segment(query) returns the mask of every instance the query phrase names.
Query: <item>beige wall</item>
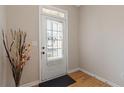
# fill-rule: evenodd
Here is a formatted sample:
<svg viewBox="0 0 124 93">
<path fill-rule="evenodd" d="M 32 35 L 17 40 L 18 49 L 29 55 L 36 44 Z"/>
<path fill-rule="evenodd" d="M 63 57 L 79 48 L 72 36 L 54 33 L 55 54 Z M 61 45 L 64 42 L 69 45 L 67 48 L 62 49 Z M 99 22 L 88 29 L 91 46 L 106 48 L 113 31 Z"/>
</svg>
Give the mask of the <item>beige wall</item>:
<svg viewBox="0 0 124 93">
<path fill-rule="evenodd" d="M 80 46 L 80 67 L 94 74 L 96 74 L 117 84 L 121 86 L 124 86 L 124 14 L 123 9 L 124 11 L 124 6 L 81 6 L 80 9 L 80 31 L 79 35 L 80 39 L 79 38 Z"/>
<path fill-rule="evenodd" d="M 10 29 L 10 28 L 15 29 L 20 29 L 18 28 L 22 29 L 22 30 L 27 32 L 28 34 L 27 40 L 31 42 L 33 41 L 37 43 L 37 45 L 36 46 L 32 46 L 32 52 L 31 59 L 26 65 L 24 68 L 23 74 L 22 75 L 21 84 L 29 83 L 35 81 L 39 79 L 39 64 L 38 47 L 38 26 L 39 28 L 38 21 L 39 21 L 38 18 L 38 6 L 7 6 L 7 28 Z M 8 76 L 7 82 L 7 86 L 13 86 L 14 83 L 12 83 L 13 78 L 12 77 L 12 72 L 11 74 L 9 69 L 7 76 L 8 74 L 7 78 Z"/>
<path fill-rule="evenodd" d="M 2 44 L 3 46 L 2 41 L 2 35 L 1 30 L 4 29 L 5 31 L 5 27 L 6 23 L 5 25 L 6 21 L 5 8 L 4 6 L 0 6 L 0 86 L 3 86 L 3 78 L 4 72 L 3 68 L 4 70 L 3 65 L 4 67 L 3 58 L 3 49 Z"/>
<path fill-rule="evenodd" d="M 15 29 L 21 28 L 23 30 L 28 32 L 28 39 L 29 41 L 33 41 L 37 42 L 37 46 L 33 46 L 32 50 L 32 54 L 30 62 L 27 63 L 24 69 L 22 77 L 21 84 L 29 83 L 34 81 L 39 80 L 39 64 L 38 47 L 38 24 L 39 26 L 38 21 L 39 23 L 38 14 L 39 16 L 38 10 L 38 6 L 7 6 L 7 28 L 10 29 L 10 28 Z M 78 16 L 79 12 L 77 7 L 73 6 L 56 6 L 68 11 L 69 13 L 69 70 L 77 68 L 79 66 L 78 63 L 78 48 L 77 44 L 78 36 L 77 34 L 78 30 Z M 7 77 L 7 86 L 12 86 L 15 84 L 13 83 L 12 82 L 12 76 L 9 69 L 11 68 L 8 68 Z"/>
</svg>

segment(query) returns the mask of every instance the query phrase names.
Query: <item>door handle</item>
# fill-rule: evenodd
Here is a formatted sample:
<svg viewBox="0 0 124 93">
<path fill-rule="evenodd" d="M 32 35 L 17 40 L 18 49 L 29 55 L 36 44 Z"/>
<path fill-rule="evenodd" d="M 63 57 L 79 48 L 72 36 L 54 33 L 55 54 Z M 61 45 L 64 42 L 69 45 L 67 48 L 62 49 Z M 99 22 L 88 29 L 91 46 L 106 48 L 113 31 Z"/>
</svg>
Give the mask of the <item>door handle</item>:
<svg viewBox="0 0 124 93">
<path fill-rule="evenodd" d="M 42 48 L 43 49 L 45 49 L 44 45 Z"/>
<path fill-rule="evenodd" d="M 42 54 L 45 54 L 45 52 L 42 52 Z"/>
</svg>

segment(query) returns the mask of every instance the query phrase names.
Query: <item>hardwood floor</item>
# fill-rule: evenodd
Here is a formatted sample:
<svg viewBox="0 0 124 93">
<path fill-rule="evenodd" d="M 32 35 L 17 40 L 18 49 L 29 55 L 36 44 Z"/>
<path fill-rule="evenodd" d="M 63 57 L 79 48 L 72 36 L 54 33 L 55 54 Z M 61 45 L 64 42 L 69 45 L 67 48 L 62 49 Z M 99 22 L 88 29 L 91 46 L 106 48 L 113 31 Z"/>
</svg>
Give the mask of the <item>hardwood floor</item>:
<svg viewBox="0 0 124 93">
<path fill-rule="evenodd" d="M 77 82 L 69 86 L 70 87 L 111 87 L 111 86 L 93 77 L 88 75 L 88 74 L 85 73 L 80 71 L 75 72 L 71 73 L 68 75 L 73 78 L 73 79 Z"/>
</svg>

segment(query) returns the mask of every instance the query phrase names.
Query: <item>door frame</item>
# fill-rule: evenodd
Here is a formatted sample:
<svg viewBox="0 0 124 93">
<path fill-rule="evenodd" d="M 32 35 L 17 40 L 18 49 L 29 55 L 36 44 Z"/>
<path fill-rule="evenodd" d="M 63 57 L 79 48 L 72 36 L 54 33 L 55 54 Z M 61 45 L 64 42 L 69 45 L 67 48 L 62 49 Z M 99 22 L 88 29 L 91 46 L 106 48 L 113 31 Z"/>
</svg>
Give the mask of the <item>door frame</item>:
<svg viewBox="0 0 124 93">
<path fill-rule="evenodd" d="M 66 74 L 68 71 L 68 11 L 58 8 L 51 6 L 39 6 L 39 81 L 40 83 L 44 81 L 42 81 L 43 74 L 42 76 L 43 71 L 43 67 L 42 63 L 43 65 L 42 58 L 42 53 L 41 55 L 42 49 L 41 50 L 42 44 L 42 32 L 43 34 L 42 25 L 43 25 L 42 21 L 42 17 L 43 13 L 42 12 L 42 8 L 46 8 L 59 11 L 64 13 L 65 15 L 65 27 L 66 25 L 65 30 L 66 30 L 65 33 L 66 36 L 65 36 L 67 40 L 65 41 L 67 42 L 64 41 L 66 45 L 67 48 L 65 49 L 66 53 Z"/>
</svg>

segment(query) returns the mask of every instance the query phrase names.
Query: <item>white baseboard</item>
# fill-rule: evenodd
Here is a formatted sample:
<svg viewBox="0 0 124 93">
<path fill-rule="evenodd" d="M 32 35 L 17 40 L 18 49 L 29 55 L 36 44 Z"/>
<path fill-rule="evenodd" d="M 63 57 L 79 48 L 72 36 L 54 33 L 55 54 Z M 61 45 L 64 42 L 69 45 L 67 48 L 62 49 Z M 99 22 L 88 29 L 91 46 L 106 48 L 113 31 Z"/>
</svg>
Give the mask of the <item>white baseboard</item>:
<svg viewBox="0 0 124 93">
<path fill-rule="evenodd" d="M 34 81 L 20 86 L 21 87 L 31 87 L 39 84 L 40 83 L 38 79 L 37 81 Z"/>
<path fill-rule="evenodd" d="M 69 73 L 75 72 L 80 70 L 80 68 L 74 68 L 76 69 L 68 70 L 68 74 Z"/>
<path fill-rule="evenodd" d="M 95 77 L 95 78 L 108 84 L 112 86 L 113 87 L 121 87 L 115 83 L 112 82 L 101 77 L 95 74 L 91 73 L 88 71 L 84 69 L 80 68 L 76 68 L 76 69 L 69 70 L 68 73 L 73 73 L 71 72 L 79 71 L 79 70 L 86 73 L 91 76 Z M 39 84 L 41 82 L 38 80 L 33 82 L 32 82 L 19 86 L 22 87 L 31 87 Z"/>
<path fill-rule="evenodd" d="M 80 68 L 80 71 L 84 72 L 91 76 L 95 77 L 95 78 L 108 84 L 113 87 L 121 87 L 115 83 L 112 82 L 101 77 L 95 74 L 91 73 L 88 71 L 84 69 Z"/>
</svg>

